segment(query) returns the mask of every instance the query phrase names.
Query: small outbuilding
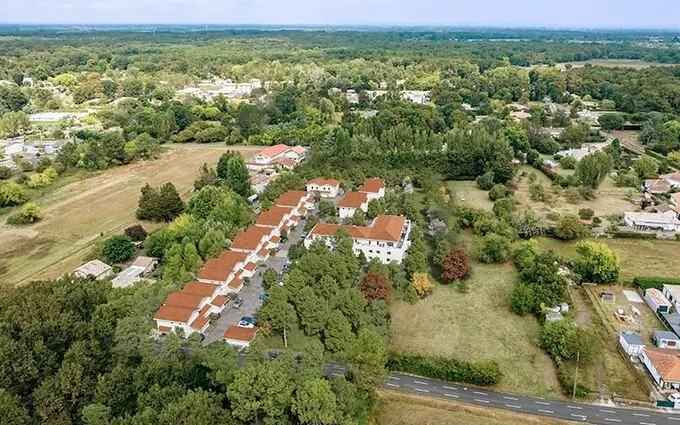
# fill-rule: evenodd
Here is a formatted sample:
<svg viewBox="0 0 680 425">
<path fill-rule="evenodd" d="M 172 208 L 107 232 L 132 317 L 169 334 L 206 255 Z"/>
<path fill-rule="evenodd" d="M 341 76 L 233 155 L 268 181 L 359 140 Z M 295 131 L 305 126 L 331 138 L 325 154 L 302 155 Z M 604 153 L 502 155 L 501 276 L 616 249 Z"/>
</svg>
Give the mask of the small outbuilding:
<svg viewBox="0 0 680 425">
<path fill-rule="evenodd" d="M 680 349 L 680 338 L 674 333 L 669 331 L 661 330 L 655 330 L 652 334 L 652 340 L 655 346 L 659 348 L 666 349 Z"/>
<path fill-rule="evenodd" d="M 666 298 L 662 293 L 662 292 L 655 288 L 646 289 L 644 298 L 647 303 L 654 312 L 658 314 L 667 313 L 671 312 L 672 304 Z"/>
<path fill-rule="evenodd" d="M 88 262 L 75 269 L 73 272 L 74 275 L 81 278 L 92 277 L 98 280 L 103 279 L 111 275 L 112 271 L 112 267 L 105 263 L 97 259 Z"/>
<path fill-rule="evenodd" d="M 254 339 L 259 329 L 258 327 L 248 328 L 244 328 L 236 326 L 230 326 L 225 330 L 224 335 L 224 341 L 235 348 L 242 349 L 246 348 L 250 346 L 250 342 Z"/>
<path fill-rule="evenodd" d="M 641 355 L 644 349 L 645 345 L 642 339 L 637 333 L 633 332 L 623 332 L 619 334 L 619 342 L 621 346 L 626 353 L 631 356 L 637 356 Z"/>
</svg>

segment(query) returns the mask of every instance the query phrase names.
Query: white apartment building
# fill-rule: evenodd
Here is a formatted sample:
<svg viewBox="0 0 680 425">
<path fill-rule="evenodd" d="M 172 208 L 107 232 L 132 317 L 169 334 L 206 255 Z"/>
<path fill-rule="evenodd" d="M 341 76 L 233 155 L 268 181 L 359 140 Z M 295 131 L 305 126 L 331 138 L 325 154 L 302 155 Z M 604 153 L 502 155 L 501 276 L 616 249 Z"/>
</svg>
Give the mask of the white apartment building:
<svg viewBox="0 0 680 425">
<path fill-rule="evenodd" d="M 315 178 L 307 183 L 306 188 L 309 193 L 319 194 L 323 198 L 332 198 L 337 197 L 340 189 L 338 180 L 332 179 Z"/>
</svg>

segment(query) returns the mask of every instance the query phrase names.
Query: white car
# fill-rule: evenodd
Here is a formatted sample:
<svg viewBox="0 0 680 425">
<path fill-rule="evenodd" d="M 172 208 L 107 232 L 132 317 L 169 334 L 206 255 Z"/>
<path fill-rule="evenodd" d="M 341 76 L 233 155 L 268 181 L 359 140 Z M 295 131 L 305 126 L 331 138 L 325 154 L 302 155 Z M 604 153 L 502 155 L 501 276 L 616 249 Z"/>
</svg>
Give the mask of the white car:
<svg viewBox="0 0 680 425">
<path fill-rule="evenodd" d="M 242 321 L 239 321 L 237 326 L 241 328 L 254 328 L 254 324 L 248 321 L 240 320 Z"/>
<path fill-rule="evenodd" d="M 676 393 L 673 393 L 668 396 L 668 400 L 675 403 L 680 403 L 680 393 Z"/>
</svg>

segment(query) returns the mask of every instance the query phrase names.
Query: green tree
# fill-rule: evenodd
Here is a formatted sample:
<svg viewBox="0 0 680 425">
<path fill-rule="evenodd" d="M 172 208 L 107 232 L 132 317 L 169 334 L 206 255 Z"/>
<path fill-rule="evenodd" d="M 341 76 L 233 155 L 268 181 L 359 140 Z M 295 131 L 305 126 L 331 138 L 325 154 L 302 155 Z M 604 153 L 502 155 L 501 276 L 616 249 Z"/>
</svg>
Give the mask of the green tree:
<svg viewBox="0 0 680 425">
<path fill-rule="evenodd" d="M 20 398 L 10 393 L 5 388 L 0 388 L 0 414 L 3 419 L 3 422 L 14 425 L 30 425 L 29 417 L 25 409 L 22 405 Z"/>
<path fill-rule="evenodd" d="M 217 175 L 221 180 L 226 181 L 228 174 L 228 166 L 229 160 L 239 155 L 238 152 L 233 151 L 229 150 L 222 154 L 219 159 L 217 164 L 216 171 Z"/>
<path fill-rule="evenodd" d="M 613 168 L 613 160 L 609 154 L 600 151 L 583 157 L 577 166 L 575 176 L 579 183 L 585 186 L 596 189 Z"/>
<path fill-rule="evenodd" d="M 476 238 L 475 243 L 475 255 L 478 260 L 485 263 L 492 263 L 503 262 L 508 258 L 510 250 L 510 245 L 511 241 L 506 237 L 495 233 L 489 233 L 484 236 Z"/>
<path fill-rule="evenodd" d="M 297 416 L 300 423 L 304 425 L 333 425 L 338 423 L 338 408 L 335 395 L 328 381 L 320 378 L 316 378 L 305 382 L 298 388 L 292 402 L 291 409 Z"/>
<path fill-rule="evenodd" d="M 295 300 L 296 310 L 300 318 L 300 322 L 306 334 L 311 335 L 315 335 L 321 332 L 324 328 L 329 315 L 329 310 L 326 300 L 316 295 L 311 287 L 305 286 L 300 292 Z"/>
<path fill-rule="evenodd" d="M 588 231 L 577 215 L 571 214 L 562 214 L 556 224 L 554 231 L 555 237 L 564 240 L 572 240 L 581 238 L 587 236 Z"/>
<path fill-rule="evenodd" d="M 610 249 L 606 244 L 597 242 L 587 241 L 576 243 L 576 252 L 581 256 L 580 260 L 576 262 L 576 272 L 581 276 L 584 281 L 598 283 L 613 283 L 618 280 L 620 269 L 619 260 L 617 254 Z"/>
<path fill-rule="evenodd" d="M 158 199 L 159 193 L 147 183 L 142 188 L 140 197 L 138 203 L 138 208 L 136 212 L 136 217 L 141 220 L 154 220 L 161 214 L 157 211 Z"/>
<path fill-rule="evenodd" d="M 115 264 L 122 263 L 132 258 L 135 251 L 135 247 L 130 238 L 124 235 L 117 235 L 109 238 L 104 242 L 101 252 L 101 257 L 104 262 L 111 264 Z"/>
<path fill-rule="evenodd" d="M 249 172 L 241 155 L 236 155 L 228 161 L 227 170 L 226 185 L 236 193 L 244 197 L 248 197 L 252 192 Z"/>
<path fill-rule="evenodd" d="M 560 159 L 560 166 L 565 169 L 570 170 L 575 169 L 577 165 L 577 161 L 576 160 L 573 156 L 567 155 Z"/>
<path fill-rule="evenodd" d="M 351 220 L 351 224 L 355 226 L 363 226 L 366 218 L 365 213 L 360 209 L 356 209 L 354 214 L 353 215 Z"/>
<path fill-rule="evenodd" d="M 215 186 L 217 182 L 217 174 L 214 168 L 208 167 L 205 162 L 201 167 L 199 171 L 199 175 L 194 182 L 194 187 L 197 191 L 207 186 Z"/>
<path fill-rule="evenodd" d="M 384 341 L 378 337 L 375 333 L 366 328 L 360 330 L 354 343 L 349 349 L 348 354 L 348 366 L 350 375 L 359 387 L 365 390 L 368 390 L 380 385 L 384 381 L 387 376 L 386 366 L 388 358 L 388 352 Z"/>
<path fill-rule="evenodd" d="M 157 201 L 158 204 L 156 210 L 158 214 L 154 219 L 158 221 L 164 221 L 168 222 L 171 221 L 178 216 L 184 211 L 185 206 L 178 193 L 175 187 L 172 183 L 168 182 L 161 187 L 158 194 Z"/>
<path fill-rule="evenodd" d="M 227 240 L 223 232 L 215 228 L 210 228 L 201 239 L 198 246 L 199 252 L 204 260 L 217 256 L 227 245 Z"/>
<path fill-rule="evenodd" d="M 297 322 L 296 312 L 294 306 L 289 303 L 285 290 L 279 287 L 273 287 L 269 292 L 269 297 L 263 304 L 256 314 L 257 319 L 259 323 L 268 323 L 274 331 L 280 332 L 284 334 L 284 341 L 287 346 L 286 332 L 296 326 Z"/>
<path fill-rule="evenodd" d="M 27 115 L 23 112 L 8 112 L 1 116 L 0 117 L 0 137 L 8 138 L 18 136 L 23 134 L 30 129 L 30 121 Z"/>
<path fill-rule="evenodd" d="M 634 165 L 634 169 L 638 176 L 642 179 L 652 179 L 657 177 L 659 166 L 655 159 L 648 155 L 643 155 L 636 161 Z"/>
<path fill-rule="evenodd" d="M 352 326 L 340 310 L 334 310 L 330 315 L 323 331 L 324 341 L 327 350 L 334 352 L 342 351 L 346 348 L 353 342 L 354 336 L 352 332 Z"/>
<path fill-rule="evenodd" d="M 383 212 L 383 207 L 381 201 L 378 199 L 374 199 L 370 201 L 369 200 L 366 216 L 367 218 L 372 220 Z"/>
<path fill-rule="evenodd" d="M 267 287 L 271 287 L 277 284 L 278 277 L 278 273 L 272 268 L 268 267 L 263 274 L 263 282 L 266 286 Z"/>
<path fill-rule="evenodd" d="M 615 130 L 622 130 L 625 123 L 625 117 L 621 114 L 602 114 L 598 119 L 599 124 L 601 125 L 602 129 L 606 131 Z"/>
<path fill-rule="evenodd" d="M 24 204 L 28 199 L 25 189 L 20 185 L 15 183 L 9 182 L 11 183 L 0 183 L 0 207 L 14 206 Z"/>
<path fill-rule="evenodd" d="M 549 351 L 556 357 L 566 360 L 574 360 L 578 357 L 580 361 L 587 364 L 593 360 L 599 348 L 596 337 L 589 331 L 577 325 L 569 319 L 564 319 L 545 323 L 541 330 L 539 338 L 539 346 Z"/>
<path fill-rule="evenodd" d="M 202 260 L 194 244 L 190 242 L 186 242 L 184 246 L 183 251 L 183 256 L 184 268 L 188 271 L 194 271 L 198 269 L 202 263 Z"/>
</svg>

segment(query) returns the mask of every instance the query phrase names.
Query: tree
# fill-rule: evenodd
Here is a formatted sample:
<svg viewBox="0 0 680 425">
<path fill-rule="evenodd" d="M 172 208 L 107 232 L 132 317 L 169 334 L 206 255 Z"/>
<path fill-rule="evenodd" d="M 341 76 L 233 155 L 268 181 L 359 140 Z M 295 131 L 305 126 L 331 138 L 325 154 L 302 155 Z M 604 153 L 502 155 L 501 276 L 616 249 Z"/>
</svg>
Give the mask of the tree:
<svg viewBox="0 0 680 425">
<path fill-rule="evenodd" d="M 321 378 L 316 378 L 305 382 L 298 388 L 292 402 L 291 409 L 297 416 L 300 423 L 304 425 L 334 425 L 338 423 L 338 408 L 335 395 L 328 381 Z"/>
<path fill-rule="evenodd" d="M 279 287 L 274 287 L 269 292 L 269 296 L 257 312 L 256 316 L 259 323 L 268 323 L 273 330 L 284 333 L 284 343 L 287 345 L 286 331 L 296 326 L 297 322 L 296 312 L 294 306 L 290 304 L 284 290 Z"/>
<path fill-rule="evenodd" d="M 324 340 L 324 344 L 329 352 L 339 352 L 344 350 L 354 341 L 354 335 L 352 332 L 352 326 L 340 310 L 334 310 L 330 315 L 323 331 Z"/>
<path fill-rule="evenodd" d="M 30 202 L 23 205 L 19 213 L 13 214 L 7 219 L 7 223 L 13 225 L 25 225 L 37 222 L 41 219 L 41 211 L 38 205 L 34 203 Z"/>
<path fill-rule="evenodd" d="M 115 264 L 122 263 L 132 258 L 135 251 L 134 245 L 129 237 L 124 235 L 117 235 L 109 238 L 105 241 L 101 251 L 101 257 L 104 262 L 111 264 Z"/>
<path fill-rule="evenodd" d="M 596 337 L 589 331 L 579 326 L 569 319 L 564 319 L 545 323 L 541 330 L 539 337 L 539 346 L 551 352 L 553 356 L 565 360 L 574 360 L 578 357 L 580 361 L 587 364 L 593 359 L 598 351 L 598 342 Z"/>
<path fill-rule="evenodd" d="M 139 158 L 146 159 L 153 159 L 160 153 L 160 145 L 157 140 L 147 133 L 142 133 L 134 139 L 128 142 L 124 146 L 124 152 L 127 159 L 129 161 Z"/>
<path fill-rule="evenodd" d="M 620 269 L 618 256 L 606 244 L 597 242 L 587 241 L 576 243 L 576 252 L 581 256 L 580 260 L 576 262 L 576 270 L 585 282 L 604 283 L 612 283 L 618 280 Z"/>
<path fill-rule="evenodd" d="M 600 151 L 593 154 L 587 155 L 580 160 L 577 166 L 575 175 L 578 182 L 582 185 L 596 189 L 613 168 L 613 161 L 610 154 Z"/>
<path fill-rule="evenodd" d="M 325 299 L 315 294 L 313 289 L 306 285 L 300 292 L 295 300 L 296 310 L 300 319 L 302 327 L 307 335 L 315 335 L 320 333 L 324 328 L 329 314 L 328 305 Z"/>
<path fill-rule="evenodd" d="M 142 225 L 137 224 L 132 226 L 128 227 L 124 230 L 124 234 L 129 237 L 132 241 L 136 242 L 140 242 L 145 240 L 148 234 Z"/>
<path fill-rule="evenodd" d="M 14 206 L 24 204 L 28 199 L 25 189 L 21 185 L 14 183 L 0 183 L 0 207 Z"/>
<path fill-rule="evenodd" d="M 417 294 L 422 298 L 426 297 L 432 290 L 433 285 L 427 273 L 414 273 L 411 284 Z"/>
<path fill-rule="evenodd" d="M 355 342 L 348 352 L 348 367 L 350 375 L 359 388 L 369 390 L 381 384 L 387 376 L 386 366 L 388 358 L 388 352 L 384 341 L 369 329 L 363 328 L 359 332 Z"/>
<path fill-rule="evenodd" d="M 336 212 L 336 208 L 334 204 L 330 201 L 324 200 L 319 203 L 318 208 L 319 210 L 325 217 L 334 216 Z"/>
<path fill-rule="evenodd" d="M 643 155 L 636 161 L 634 165 L 634 169 L 638 176 L 642 179 L 652 179 L 657 177 L 659 166 L 655 159 L 648 155 Z"/>
<path fill-rule="evenodd" d="M 194 244 L 190 242 L 184 244 L 182 259 L 183 257 L 184 269 L 191 272 L 192 272 L 198 269 L 202 263 L 202 260 Z"/>
<path fill-rule="evenodd" d="M 217 256 L 227 245 L 227 240 L 223 232 L 215 228 L 210 228 L 200 240 L 198 246 L 199 253 L 200 253 L 204 260 Z"/>
<path fill-rule="evenodd" d="M 207 186 L 215 186 L 217 182 L 217 174 L 214 168 L 208 167 L 205 162 L 201 167 L 199 171 L 199 175 L 194 182 L 194 187 L 196 191 L 198 191 Z"/>
<path fill-rule="evenodd" d="M 249 172 L 241 155 L 237 155 L 229 160 L 227 167 L 226 185 L 236 193 L 244 197 L 248 197 L 252 192 Z"/>
<path fill-rule="evenodd" d="M 354 213 L 351 220 L 351 224 L 355 226 L 364 226 L 365 222 L 365 215 L 363 211 L 359 208 L 357 208 Z"/>
<path fill-rule="evenodd" d="M 5 388 L 0 388 L 0 415 L 5 423 L 15 425 L 26 425 L 30 424 L 29 417 L 24 407 L 22 406 L 20 398 L 10 393 Z"/>
<path fill-rule="evenodd" d="M 146 183 L 142 188 L 140 197 L 138 203 L 138 208 L 136 212 L 136 217 L 141 220 L 155 220 L 159 213 L 157 210 L 158 197 L 159 195 L 157 190 Z"/>
<path fill-rule="evenodd" d="M 158 215 L 153 218 L 157 221 L 163 221 L 167 222 L 171 221 L 178 216 L 184 211 L 185 206 L 178 193 L 175 187 L 172 183 L 168 182 L 161 187 L 157 199 L 157 206 L 156 210 Z"/>
<path fill-rule="evenodd" d="M 509 257 L 510 241 L 507 237 L 494 233 L 489 233 L 484 236 L 477 238 L 475 242 L 475 253 L 478 260 L 485 263 L 492 263 L 503 262 Z"/>
<path fill-rule="evenodd" d="M 601 126 L 603 130 L 607 131 L 616 130 L 622 130 L 625 123 L 625 117 L 621 114 L 615 114 L 609 113 L 611 114 L 604 114 L 599 117 L 598 121 Z"/>
<path fill-rule="evenodd" d="M 352 288 L 348 288 L 341 292 L 339 296 L 338 308 L 356 331 L 358 329 L 360 320 L 367 304 L 367 301 L 362 292 L 353 287 Z"/>
<path fill-rule="evenodd" d="M 30 121 L 27 115 L 23 112 L 8 112 L 0 117 L 0 137 L 8 138 L 18 136 L 23 134 L 30 129 Z"/>
<path fill-rule="evenodd" d="M 364 295 L 369 302 L 373 302 L 377 300 L 383 300 L 388 303 L 390 302 L 392 294 L 392 289 L 384 276 L 374 271 L 369 271 L 359 282 L 359 289 Z"/>
<path fill-rule="evenodd" d="M 588 231 L 577 215 L 571 214 L 562 214 L 557 223 L 554 230 L 555 237 L 564 240 L 575 240 L 587 236 Z"/>
<path fill-rule="evenodd" d="M 221 180 L 226 181 L 228 174 L 228 164 L 229 160 L 237 156 L 239 156 L 238 152 L 233 151 L 229 150 L 222 154 L 219 159 L 216 169 L 216 174 Z"/>
<path fill-rule="evenodd" d="M 22 110 L 29 102 L 28 97 L 23 93 L 19 87 L 11 85 L 0 86 L 0 116 L 11 111 L 17 112 Z"/>
<path fill-rule="evenodd" d="M 577 165 L 577 161 L 574 157 L 570 155 L 565 155 L 567 156 L 562 157 L 559 162 L 561 167 L 567 170 L 571 170 L 575 169 Z"/>
<path fill-rule="evenodd" d="M 478 187 L 482 190 L 489 190 L 493 187 L 494 183 L 494 174 L 492 171 L 488 171 L 476 178 L 476 183 Z"/>
<path fill-rule="evenodd" d="M 373 199 L 369 201 L 367 209 L 366 217 L 371 220 L 375 218 L 382 213 L 384 209 L 380 200 L 378 199 Z"/>
<path fill-rule="evenodd" d="M 278 277 L 278 273 L 272 268 L 268 267 L 263 274 L 263 282 L 266 287 L 271 287 L 277 284 Z"/>
<path fill-rule="evenodd" d="M 441 263 L 442 271 L 441 278 L 446 283 L 452 283 L 456 281 L 468 279 L 470 277 L 469 256 L 467 250 L 460 248 L 448 252 Z"/>
</svg>

